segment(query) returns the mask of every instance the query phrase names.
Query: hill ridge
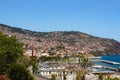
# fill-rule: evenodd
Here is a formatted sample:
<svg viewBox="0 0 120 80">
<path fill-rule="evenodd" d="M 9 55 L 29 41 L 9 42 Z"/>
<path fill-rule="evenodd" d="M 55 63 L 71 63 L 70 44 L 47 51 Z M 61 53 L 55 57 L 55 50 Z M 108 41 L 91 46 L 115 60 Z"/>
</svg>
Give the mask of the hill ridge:
<svg viewBox="0 0 120 80">
<path fill-rule="evenodd" d="M 16 36 L 19 40 L 25 44 L 25 48 L 29 50 L 32 42 L 34 44 L 37 51 L 42 53 L 59 54 L 65 54 L 82 53 L 91 53 L 95 55 L 107 55 L 120 54 L 120 42 L 116 41 L 117 40 L 112 39 L 97 37 L 84 33 L 77 31 L 62 31 L 46 32 L 40 32 L 32 31 L 24 29 L 13 27 L 4 24 L 0 24 L 0 32 L 1 32 L 10 36 L 12 35 L 16 35 Z"/>
</svg>

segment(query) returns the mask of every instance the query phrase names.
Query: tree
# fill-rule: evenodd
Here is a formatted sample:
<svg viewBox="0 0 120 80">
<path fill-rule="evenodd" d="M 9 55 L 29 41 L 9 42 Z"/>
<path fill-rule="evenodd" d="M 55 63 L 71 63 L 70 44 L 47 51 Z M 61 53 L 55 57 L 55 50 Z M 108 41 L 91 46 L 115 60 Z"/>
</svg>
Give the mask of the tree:
<svg viewBox="0 0 120 80">
<path fill-rule="evenodd" d="M 31 75 L 27 69 L 24 65 L 20 64 L 16 63 L 18 64 L 14 63 L 16 64 L 11 64 L 10 68 L 7 70 L 8 75 L 11 80 L 34 80 L 34 79 Z"/>
<path fill-rule="evenodd" d="M 53 73 L 51 76 L 52 80 L 56 80 L 56 77 Z"/>
<path fill-rule="evenodd" d="M 23 57 L 19 57 L 17 60 L 17 63 L 23 64 L 27 67 L 29 67 L 31 64 L 31 58 L 26 56 L 21 56 Z"/>
<path fill-rule="evenodd" d="M 81 78 L 81 72 L 80 71 L 81 70 L 77 71 L 76 76 L 76 80 L 80 80 Z"/>
<path fill-rule="evenodd" d="M 23 44 L 18 41 L 15 36 L 8 37 L 8 36 L 1 34 L 0 35 L 0 55 L 2 55 L 2 60 L 4 60 L 4 62 L 8 63 L 12 63 L 16 62 L 16 61 L 18 57 L 23 55 Z"/>
<path fill-rule="evenodd" d="M 100 73 L 98 74 L 99 80 L 103 80 L 103 78 L 104 74 L 102 73 Z"/>
<path fill-rule="evenodd" d="M 63 73 L 63 80 L 66 80 L 66 75 L 64 70 Z"/>
<path fill-rule="evenodd" d="M 35 73 L 37 72 L 38 68 L 38 60 L 34 55 L 33 57 L 32 55 L 31 60 L 32 72 Z"/>
<path fill-rule="evenodd" d="M 83 54 L 80 55 L 79 60 L 78 60 L 81 68 L 80 70 L 80 72 L 78 73 L 79 75 L 81 75 L 81 80 L 85 80 L 85 76 L 88 70 L 88 68 L 91 64 L 88 59 L 87 56 Z M 80 78 L 80 77 L 77 78 L 77 80 L 80 80 L 78 78 Z M 80 73 L 80 74 L 79 73 Z M 77 76 L 76 76 L 77 77 Z"/>
<path fill-rule="evenodd" d="M 5 74 L 5 73 L 7 69 L 10 65 L 10 64 L 15 63 L 16 63 L 17 59 L 21 56 L 23 56 L 23 43 L 21 43 L 17 40 L 15 36 L 7 37 L 9 36 L 0 33 L 0 74 Z"/>
<path fill-rule="evenodd" d="M 59 76 L 61 80 L 62 80 L 62 71 L 60 71 Z"/>
<path fill-rule="evenodd" d="M 69 57 L 68 56 L 64 56 L 62 59 L 63 62 L 69 62 Z"/>
</svg>

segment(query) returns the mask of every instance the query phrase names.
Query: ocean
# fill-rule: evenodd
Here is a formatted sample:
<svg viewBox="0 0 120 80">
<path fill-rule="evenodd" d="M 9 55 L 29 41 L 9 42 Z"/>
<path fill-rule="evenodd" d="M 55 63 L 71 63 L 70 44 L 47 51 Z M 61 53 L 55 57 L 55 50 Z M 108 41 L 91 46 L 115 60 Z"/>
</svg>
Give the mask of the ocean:
<svg viewBox="0 0 120 80">
<path fill-rule="evenodd" d="M 119 62 L 120 64 L 120 55 L 111 55 L 109 56 L 102 56 L 101 59 L 110 61 Z"/>
<path fill-rule="evenodd" d="M 111 55 L 109 56 L 102 56 L 101 59 L 104 60 L 116 62 L 120 63 L 120 55 Z M 107 66 L 114 68 L 120 68 L 120 64 L 112 64 L 106 63 L 102 63 L 102 65 Z M 100 62 L 100 64 L 101 64 L 101 63 Z"/>
<path fill-rule="evenodd" d="M 114 64 L 100 61 L 99 62 L 95 62 L 95 65 L 105 66 L 117 69 L 120 68 L 120 55 L 112 55 L 108 56 L 103 56 L 99 59 L 103 60 L 115 62 L 117 62 L 117 64 Z M 108 69 L 98 68 L 97 67 L 97 71 L 108 71 Z"/>
</svg>

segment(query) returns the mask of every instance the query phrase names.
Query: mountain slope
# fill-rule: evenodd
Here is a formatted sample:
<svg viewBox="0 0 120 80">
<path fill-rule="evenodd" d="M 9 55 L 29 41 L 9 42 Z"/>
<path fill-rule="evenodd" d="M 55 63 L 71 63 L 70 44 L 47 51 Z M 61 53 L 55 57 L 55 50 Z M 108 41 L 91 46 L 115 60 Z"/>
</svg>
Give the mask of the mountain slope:
<svg viewBox="0 0 120 80">
<path fill-rule="evenodd" d="M 36 51 L 40 52 L 44 52 L 52 54 L 65 54 L 82 53 L 91 53 L 95 55 L 108 55 L 119 54 L 120 52 L 120 42 L 117 41 L 112 39 L 108 39 L 104 38 L 96 37 L 83 33 L 75 31 L 65 31 L 47 32 L 36 32 L 23 29 L 19 28 L 17 28 L 9 26 L 2 24 L 0 24 L 0 32 L 1 32 L 10 36 L 12 35 L 16 35 L 16 36 L 19 40 L 25 44 L 25 48 L 28 49 L 34 44 Z"/>
</svg>

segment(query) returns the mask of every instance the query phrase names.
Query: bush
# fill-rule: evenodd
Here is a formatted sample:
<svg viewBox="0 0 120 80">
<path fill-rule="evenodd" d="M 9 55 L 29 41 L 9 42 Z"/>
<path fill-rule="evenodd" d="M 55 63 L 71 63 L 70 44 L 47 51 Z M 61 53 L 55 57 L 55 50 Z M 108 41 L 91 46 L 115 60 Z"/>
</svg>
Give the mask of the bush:
<svg viewBox="0 0 120 80">
<path fill-rule="evenodd" d="M 34 79 L 29 72 L 25 66 L 21 64 L 12 64 L 8 70 L 7 73 L 10 79 L 13 80 L 34 80 Z"/>
</svg>

